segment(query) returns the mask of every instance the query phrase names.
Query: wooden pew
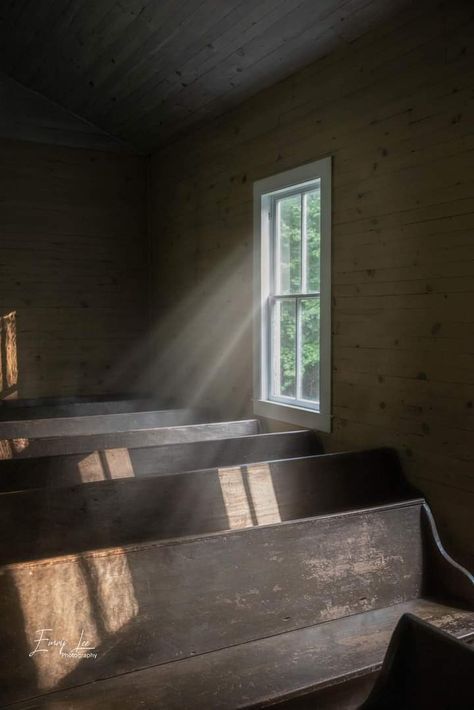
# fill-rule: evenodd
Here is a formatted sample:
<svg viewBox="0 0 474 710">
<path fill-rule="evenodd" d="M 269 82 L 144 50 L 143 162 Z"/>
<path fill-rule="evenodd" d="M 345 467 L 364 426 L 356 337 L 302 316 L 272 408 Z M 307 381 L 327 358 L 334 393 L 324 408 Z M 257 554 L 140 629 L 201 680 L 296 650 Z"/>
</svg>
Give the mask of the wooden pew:
<svg viewBox="0 0 474 710">
<path fill-rule="evenodd" d="M 0 440 L 25 439 L 40 439 L 45 438 L 103 434 L 148 429 L 159 427 L 180 426 L 194 423 L 203 422 L 203 413 L 193 409 L 176 409 L 172 410 L 144 411 L 69 417 L 57 417 L 42 419 L 23 419 L 11 421 L 0 421 Z"/>
<path fill-rule="evenodd" d="M 70 454 L 86 454 L 96 451 L 108 449 L 138 448 L 176 444 L 184 444 L 197 441 L 221 439 L 237 436 L 254 435 L 259 432 L 259 424 L 256 419 L 229 422 L 177 424 L 161 425 L 155 428 L 97 434 L 62 436 L 39 438 L 4 440 L 0 450 L 0 460 L 6 461 L 16 459 L 63 455 Z"/>
<path fill-rule="evenodd" d="M 68 417 L 92 415 L 126 413 L 141 411 L 154 411 L 163 409 L 163 404 L 160 400 L 151 398 L 134 398 L 118 397 L 112 398 L 103 397 L 87 398 L 88 397 L 41 398 L 29 400 L 6 400 L 0 401 L 0 421 L 7 421 L 41 419 L 57 417 Z"/>
<path fill-rule="evenodd" d="M 137 438 L 138 432 L 121 436 L 122 448 L 104 448 L 97 451 L 92 450 L 79 454 L 68 454 L 0 461 L 0 491 L 22 490 L 33 487 L 54 486 L 65 486 L 106 479 L 165 474 L 249 463 L 271 459 L 290 458 L 314 455 L 322 452 L 320 443 L 315 433 L 309 430 L 264 434 L 239 434 L 257 429 L 256 421 L 231 423 L 227 428 L 206 425 L 197 431 L 193 428 L 195 434 L 205 436 L 211 431 L 215 438 L 156 446 L 142 446 L 125 448 L 123 444 Z"/>
<path fill-rule="evenodd" d="M 472 638 L 474 631 L 474 579 L 442 551 L 429 511 L 422 499 L 402 503 L 222 533 L 141 544 L 5 566 L 0 573 L 0 627 L 4 636 L 0 648 L 0 683 L 3 705 L 18 702 L 17 708 L 52 708 L 96 709 L 214 710 L 252 708 L 333 687 L 335 691 L 349 681 L 380 669 L 391 633 L 403 613 L 413 613 L 459 638 Z"/>
<path fill-rule="evenodd" d="M 406 483 L 401 473 L 396 455 L 388 449 L 325 455 L 259 463 L 139 479 L 125 478 L 62 488 L 45 488 L 0 496 L 0 564 L 34 559 L 153 540 L 160 540 L 282 522 L 322 514 L 410 499 L 417 496 Z"/>
<path fill-rule="evenodd" d="M 444 631 L 410 614 L 405 614 L 400 620 L 391 639 L 380 674 L 368 699 L 361 705 L 360 710 L 423 710 L 444 709 L 469 710 L 473 705 L 474 647 L 455 638 Z"/>
</svg>

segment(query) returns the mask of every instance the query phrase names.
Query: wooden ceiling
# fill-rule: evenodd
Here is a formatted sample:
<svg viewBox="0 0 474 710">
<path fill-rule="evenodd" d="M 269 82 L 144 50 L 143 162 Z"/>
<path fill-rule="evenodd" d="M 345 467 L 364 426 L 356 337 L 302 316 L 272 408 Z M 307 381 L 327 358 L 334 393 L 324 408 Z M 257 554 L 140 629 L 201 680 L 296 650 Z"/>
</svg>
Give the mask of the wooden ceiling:
<svg viewBox="0 0 474 710">
<path fill-rule="evenodd" d="M 22 84 L 39 92 L 137 149 L 147 152 L 167 142 L 197 122 L 217 115 L 321 56 L 354 40 L 406 4 L 405 0 L 155 0 L 4 0 L 0 8 L 0 69 Z"/>
</svg>

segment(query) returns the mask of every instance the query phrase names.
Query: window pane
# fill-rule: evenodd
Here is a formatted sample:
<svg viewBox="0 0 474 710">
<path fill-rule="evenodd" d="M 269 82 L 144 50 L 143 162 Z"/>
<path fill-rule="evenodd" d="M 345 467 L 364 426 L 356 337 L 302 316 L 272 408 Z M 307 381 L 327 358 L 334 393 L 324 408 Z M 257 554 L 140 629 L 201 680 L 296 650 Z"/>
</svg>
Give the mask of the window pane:
<svg viewBox="0 0 474 710">
<path fill-rule="evenodd" d="M 320 288 L 320 188 L 306 194 L 306 241 L 307 247 L 306 264 L 307 276 L 306 274 L 307 292 L 319 292 Z"/>
<path fill-rule="evenodd" d="M 296 304 L 294 300 L 277 300 L 273 306 L 272 351 L 272 393 L 276 396 L 296 397 Z"/>
<path fill-rule="evenodd" d="M 301 195 L 298 194 L 278 200 L 276 213 L 278 236 L 277 240 L 276 269 L 276 294 L 298 293 L 301 288 Z"/>
<path fill-rule="evenodd" d="M 318 402 L 319 398 L 320 329 L 320 299 L 318 297 L 309 299 L 302 299 L 300 307 L 301 357 L 300 370 L 301 384 L 300 382 L 302 399 Z"/>
</svg>

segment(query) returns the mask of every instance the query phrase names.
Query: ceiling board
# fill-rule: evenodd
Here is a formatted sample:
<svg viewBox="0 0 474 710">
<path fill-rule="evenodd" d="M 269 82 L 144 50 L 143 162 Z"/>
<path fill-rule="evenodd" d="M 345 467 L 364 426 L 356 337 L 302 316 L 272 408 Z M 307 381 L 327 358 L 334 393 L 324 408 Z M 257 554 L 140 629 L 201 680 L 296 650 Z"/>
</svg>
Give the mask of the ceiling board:
<svg viewBox="0 0 474 710">
<path fill-rule="evenodd" d="M 346 45 L 407 5 L 407 0 L 224 0 L 153 0 L 9 0 L 0 10 L 0 69 L 25 86 L 35 90 L 137 148 L 147 151 L 165 143 L 197 122 L 218 115 L 239 102 L 340 46 Z"/>
</svg>

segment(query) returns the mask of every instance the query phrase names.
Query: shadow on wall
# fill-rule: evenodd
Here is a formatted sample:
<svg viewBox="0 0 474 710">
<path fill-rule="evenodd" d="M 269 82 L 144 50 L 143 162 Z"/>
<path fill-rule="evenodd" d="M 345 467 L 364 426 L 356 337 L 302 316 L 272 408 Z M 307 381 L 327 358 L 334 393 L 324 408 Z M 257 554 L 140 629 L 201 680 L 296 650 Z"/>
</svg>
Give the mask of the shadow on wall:
<svg viewBox="0 0 474 710">
<path fill-rule="evenodd" d="M 16 321 L 16 311 L 13 311 L 0 317 L 0 399 L 13 399 L 17 397 L 18 377 L 17 338 Z"/>
</svg>

